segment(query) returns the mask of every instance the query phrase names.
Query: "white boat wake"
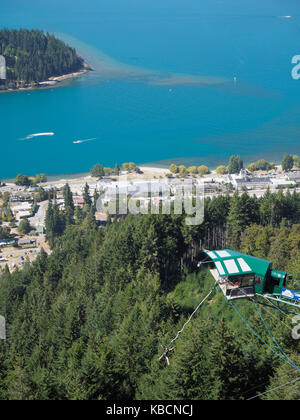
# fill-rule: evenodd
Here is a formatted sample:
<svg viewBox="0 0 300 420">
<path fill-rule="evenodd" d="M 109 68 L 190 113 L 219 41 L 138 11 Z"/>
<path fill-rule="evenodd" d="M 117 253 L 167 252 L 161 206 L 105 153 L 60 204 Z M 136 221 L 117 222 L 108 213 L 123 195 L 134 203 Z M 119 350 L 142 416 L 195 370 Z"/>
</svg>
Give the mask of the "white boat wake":
<svg viewBox="0 0 300 420">
<path fill-rule="evenodd" d="M 26 138 L 19 139 L 22 140 L 29 140 L 37 137 L 48 136 L 53 136 L 56 134 L 52 132 L 47 132 L 49 133 L 39 133 L 31 134 L 25 137 Z"/>
<path fill-rule="evenodd" d="M 79 144 L 88 142 L 93 141 L 94 141 L 98 138 L 88 138 L 90 139 L 85 139 L 81 140 L 73 141 L 73 144 Z"/>
</svg>

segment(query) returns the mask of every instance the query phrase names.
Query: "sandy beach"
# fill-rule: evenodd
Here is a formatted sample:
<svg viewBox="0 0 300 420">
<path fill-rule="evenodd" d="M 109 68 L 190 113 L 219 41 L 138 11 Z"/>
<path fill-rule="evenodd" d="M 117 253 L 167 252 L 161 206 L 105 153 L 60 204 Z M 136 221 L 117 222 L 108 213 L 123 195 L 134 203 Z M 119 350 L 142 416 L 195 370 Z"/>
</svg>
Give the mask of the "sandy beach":
<svg viewBox="0 0 300 420">
<path fill-rule="evenodd" d="M 138 174 L 135 172 L 122 175 L 118 176 L 113 175 L 106 178 L 110 178 L 117 179 L 118 181 L 127 180 L 139 179 L 142 180 L 149 180 L 155 178 L 159 178 L 160 176 L 164 177 L 168 172 L 169 174 L 169 169 L 166 168 L 148 167 L 141 166 L 140 168 L 143 173 L 142 174 Z M 64 184 L 68 183 L 70 185 L 74 185 L 83 184 L 87 182 L 92 183 L 99 181 L 97 177 L 93 177 L 87 173 L 81 175 L 75 173 L 73 178 L 71 174 L 69 175 L 64 175 L 58 176 L 53 179 L 48 180 L 45 184 L 50 185 L 55 185 Z"/>
</svg>

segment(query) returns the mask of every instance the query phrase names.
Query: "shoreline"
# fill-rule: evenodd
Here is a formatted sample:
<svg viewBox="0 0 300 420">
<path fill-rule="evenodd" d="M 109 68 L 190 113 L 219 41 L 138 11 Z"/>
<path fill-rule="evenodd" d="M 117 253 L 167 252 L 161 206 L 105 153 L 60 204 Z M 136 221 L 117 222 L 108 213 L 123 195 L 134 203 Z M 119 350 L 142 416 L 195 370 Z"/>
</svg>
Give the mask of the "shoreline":
<svg viewBox="0 0 300 420">
<path fill-rule="evenodd" d="M 85 179 L 89 178 L 91 179 L 96 178 L 91 175 L 89 171 L 87 172 L 78 173 L 52 174 L 46 175 L 48 181 L 42 184 L 56 183 L 63 181 L 69 181 L 67 180 L 73 181 Z M 151 174 L 158 175 L 156 176 L 162 175 L 169 172 L 168 167 L 158 167 L 138 166 L 144 173 L 144 175 Z M 1 178 L 1 181 L 5 183 L 14 183 L 14 178 Z M 129 177 L 136 176 L 136 173 L 131 173 L 127 175 L 121 175 L 118 177 L 122 177 L 126 176 Z M 114 177 L 113 175 L 108 177 Z"/>
<path fill-rule="evenodd" d="M 134 172 L 123 175 L 116 176 L 114 175 L 105 176 L 104 178 L 116 178 L 120 181 L 127 179 L 131 181 L 138 177 L 147 180 L 163 176 L 170 172 L 169 167 L 147 166 L 145 164 L 141 166 L 137 166 L 142 170 L 143 174 L 138 175 Z M 52 174 L 46 175 L 47 181 L 40 185 L 46 184 L 47 185 L 51 184 L 64 183 L 77 183 L 84 182 L 90 180 L 96 180 L 99 178 L 91 176 L 90 172 L 81 172 L 83 173 L 56 174 Z M 1 181 L 7 184 L 14 184 L 14 178 L 2 178 Z M 205 176 L 209 177 L 216 174 L 216 167 L 214 168 L 209 168 L 210 173 Z M 280 164 L 276 163 L 276 167 L 275 171 L 280 173 Z M 268 171 L 257 171 L 264 173 Z"/>
<path fill-rule="evenodd" d="M 69 81 L 74 80 L 90 72 L 94 71 L 92 67 L 84 60 L 83 63 L 83 68 L 77 72 L 70 73 L 63 75 L 59 76 L 55 76 L 49 77 L 49 79 L 45 81 L 39 82 L 32 86 L 24 87 L 13 89 L 8 88 L 3 90 L 0 90 L 0 94 L 9 93 L 24 92 L 28 92 L 36 90 L 41 90 L 58 87 L 63 85 L 63 83 Z"/>
<path fill-rule="evenodd" d="M 76 180 L 88 178 L 94 178 L 90 175 L 90 171 L 86 171 L 84 172 L 78 172 L 50 174 L 45 174 L 47 178 L 47 183 L 58 182 L 56 181 Z M 170 172 L 169 169 L 170 165 L 156 165 L 152 163 L 148 166 L 145 163 L 141 165 L 137 164 L 137 165 L 146 175 L 150 173 L 154 176 L 158 176 L 163 175 Z M 15 178 L 16 177 L 4 177 L 0 179 L 3 183 L 13 183 Z M 216 170 L 219 165 L 215 166 L 209 166 L 207 165 L 211 174 L 216 172 Z M 275 162 L 276 170 L 281 166 L 280 162 Z M 134 172 L 125 176 L 132 178 L 132 176 L 136 176 Z M 108 177 L 114 177 L 112 174 L 111 176 Z"/>
</svg>

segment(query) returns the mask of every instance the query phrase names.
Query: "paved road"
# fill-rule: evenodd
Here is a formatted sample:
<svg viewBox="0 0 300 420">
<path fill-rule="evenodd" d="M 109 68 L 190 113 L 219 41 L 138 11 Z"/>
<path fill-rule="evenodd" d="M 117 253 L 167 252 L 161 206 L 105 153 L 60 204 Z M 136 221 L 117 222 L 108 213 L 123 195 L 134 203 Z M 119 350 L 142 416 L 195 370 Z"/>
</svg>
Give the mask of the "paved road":
<svg viewBox="0 0 300 420">
<path fill-rule="evenodd" d="M 45 225 L 45 221 L 46 213 L 48 205 L 48 200 L 46 201 L 44 201 L 38 204 L 39 206 L 39 208 L 37 212 L 34 217 L 30 218 L 29 217 L 29 221 L 32 226 L 36 226 L 40 225 L 43 226 Z"/>
</svg>

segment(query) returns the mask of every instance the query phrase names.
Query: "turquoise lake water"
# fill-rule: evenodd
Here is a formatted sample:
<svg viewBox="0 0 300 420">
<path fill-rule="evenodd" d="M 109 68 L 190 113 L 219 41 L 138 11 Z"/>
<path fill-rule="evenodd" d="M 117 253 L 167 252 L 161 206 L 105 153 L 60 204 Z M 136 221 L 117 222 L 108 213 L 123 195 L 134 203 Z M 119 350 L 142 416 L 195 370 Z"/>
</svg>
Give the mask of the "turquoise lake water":
<svg viewBox="0 0 300 420">
<path fill-rule="evenodd" d="M 59 88 L 26 92 L 0 94 L 0 143 L 1 149 L 0 178 L 14 177 L 17 173 L 32 174 L 40 173 L 59 174 L 87 172 L 97 161 L 106 166 L 129 161 L 144 164 L 168 165 L 172 162 L 188 164 L 207 164 L 212 167 L 220 163 L 226 163 L 231 154 L 240 154 L 247 162 L 262 157 L 279 162 L 285 152 L 300 153 L 300 80 L 296 81 L 291 78 L 291 58 L 300 52 L 300 4 L 298 0 L 225 0 L 151 0 L 54 0 L 50 3 L 43 0 L 0 0 L 0 27 L 19 28 L 38 28 L 58 34 L 78 49 L 96 71 Z M 40 137 L 24 140 L 31 133 L 55 132 L 55 136 Z M 74 140 L 92 140 L 74 144 Z"/>
</svg>

